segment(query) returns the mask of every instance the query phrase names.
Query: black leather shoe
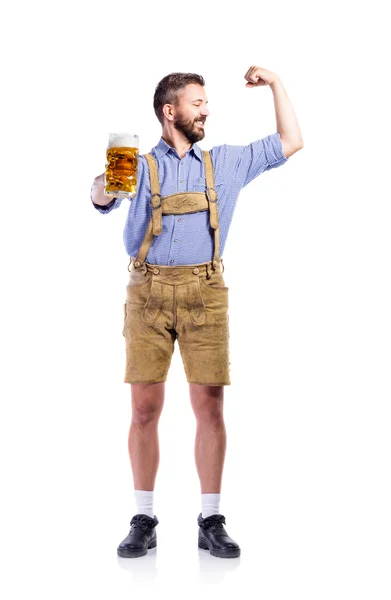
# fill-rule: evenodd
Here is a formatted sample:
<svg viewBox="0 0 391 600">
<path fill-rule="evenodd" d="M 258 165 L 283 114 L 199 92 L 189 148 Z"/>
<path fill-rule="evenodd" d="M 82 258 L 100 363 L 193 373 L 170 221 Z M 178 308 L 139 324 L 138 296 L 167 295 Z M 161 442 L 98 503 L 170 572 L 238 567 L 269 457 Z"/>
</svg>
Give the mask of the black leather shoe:
<svg viewBox="0 0 391 600">
<path fill-rule="evenodd" d="M 130 557 L 128 558 L 140 557 L 147 554 L 148 549 L 156 547 L 157 543 L 157 537 L 155 528 L 159 521 L 155 515 L 153 519 L 143 514 L 137 514 L 132 519 L 130 523 L 131 527 L 129 534 L 120 544 L 117 549 L 117 554 L 122 557 Z"/>
<path fill-rule="evenodd" d="M 240 556 L 240 546 L 230 538 L 224 528 L 225 521 L 225 517 L 219 514 L 213 515 L 206 518 L 202 518 L 202 513 L 200 513 L 197 520 L 199 525 L 198 542 L 198 547 L 209 551 L 211 555 L 222 558 L 234 558 Z"/>
</svg>

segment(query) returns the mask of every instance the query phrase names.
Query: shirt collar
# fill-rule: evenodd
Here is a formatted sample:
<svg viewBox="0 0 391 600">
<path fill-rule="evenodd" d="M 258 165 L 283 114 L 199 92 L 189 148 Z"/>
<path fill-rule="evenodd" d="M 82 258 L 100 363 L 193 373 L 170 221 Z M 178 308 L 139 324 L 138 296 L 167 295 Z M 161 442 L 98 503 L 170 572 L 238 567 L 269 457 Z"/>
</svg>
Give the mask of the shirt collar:
<svg viewBox="0 0 391 600">
<path fill-rule="evenodd" d="M 171 150 L 176 153 L 175 149 L 168 145 L 162 137 L 159 142 L 156 147 L 155 145 L 154 151 L 157 159 L 161 158 Z M 197 144 L 193 144 L 188 152 L 193 152 L 196 157 L 202 162 L 202 151 Z"/>
</svg>

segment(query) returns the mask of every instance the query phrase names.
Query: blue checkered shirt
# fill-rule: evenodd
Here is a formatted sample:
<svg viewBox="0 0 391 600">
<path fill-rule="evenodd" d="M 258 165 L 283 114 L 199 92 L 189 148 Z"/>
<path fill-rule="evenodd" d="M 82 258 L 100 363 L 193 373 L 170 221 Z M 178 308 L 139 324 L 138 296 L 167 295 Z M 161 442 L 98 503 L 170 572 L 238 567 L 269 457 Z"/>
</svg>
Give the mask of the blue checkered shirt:
<svg viewBox="0 0 391 600">
<path fill-rule="evenodd" d="M 222 257 L 234 211 L 241 189 L 265 171 L 283 165 L 288 159 L 283 155 L 280 136 L 277 132 L 262 139 L 245 146 L 222 145 L 211 148 L 211 157 L 214 170 L 215 187 L 218 197 L 218 208 L 220 231 L 220 256 Z M 154 238 L 146 258 L 147 263 L 172 266 L 201 263 L 211 261 L 213 257 L 213 232 L 209 223 L 209 211 L 202 211 L 193 214 L 175 215 L 164 215 L 162 219 L 162 234 Z M 206 192 L 206 183 L 202 151 L 197 144 L 193 144 L 184 157 L 180 158 L 175 149 L 171 147 L 161 138 L 158 144 L 150 151 L 157 163 L 162 196 L 185 192 Z M 130 203 L 124 229 L 123 238 L 126 251 L 129 256 L 136 257 L 151 218 L 149 169 L 145 158 L 140 155 L 138 166 L 138 182 L 136 198 L 124 201 Z M 94 205 L 99 212 L 106 214 L 119 207 L 124 200 L 117 198 L 106 207 Z"/>
</svg>

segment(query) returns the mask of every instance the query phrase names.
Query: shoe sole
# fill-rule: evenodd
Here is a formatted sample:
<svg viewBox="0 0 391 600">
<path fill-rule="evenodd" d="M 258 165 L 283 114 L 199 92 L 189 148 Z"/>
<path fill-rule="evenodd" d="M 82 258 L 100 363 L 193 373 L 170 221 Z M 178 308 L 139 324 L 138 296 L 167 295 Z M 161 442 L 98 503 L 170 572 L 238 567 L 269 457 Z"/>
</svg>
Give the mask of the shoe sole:
<svg viewBox="0 0 391 600">
<path fill-rule="evenodd" d="M 156 547 L 157 545 L 157 540 L 152 540 L 149 545 L 147 549 L 143 550 L 135 551 L 117 549 L 117 555 L 121 557 L 130 558 L 135 558 L 143 556 L 147 554 L 148 550 Z"/>
<path fill-rule="evenodd" d="M 218 550 L 210 549 L 207 543 L 199 539 L 198 543 L 198 547 L 205 550 L 208 550 L 212 556 L 218 557 L 221 558 L 235 558 L 240 556 L 240 548 L 236 549 L 232 549 Z"/>
</svg>

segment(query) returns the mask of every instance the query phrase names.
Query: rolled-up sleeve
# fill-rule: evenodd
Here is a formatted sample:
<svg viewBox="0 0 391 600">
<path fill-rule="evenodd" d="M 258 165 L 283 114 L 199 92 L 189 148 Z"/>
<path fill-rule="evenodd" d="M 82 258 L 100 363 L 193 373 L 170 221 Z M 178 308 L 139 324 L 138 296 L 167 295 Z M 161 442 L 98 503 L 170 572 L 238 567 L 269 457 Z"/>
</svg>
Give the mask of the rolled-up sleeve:
<svg viewBox="0 0 391 600">
<path fill-rule="evenodd" d="M 219 162 L 223 161 L 222 170 L 227 173 L 231 173 L 233 178 L 243 187 L 264 172 L 282 165 L 288 160 L 283 154 L 281 141 L 279 131 L 273 134 L 244 146 L 221 146 L 219 149 Z"/>
</svg>

